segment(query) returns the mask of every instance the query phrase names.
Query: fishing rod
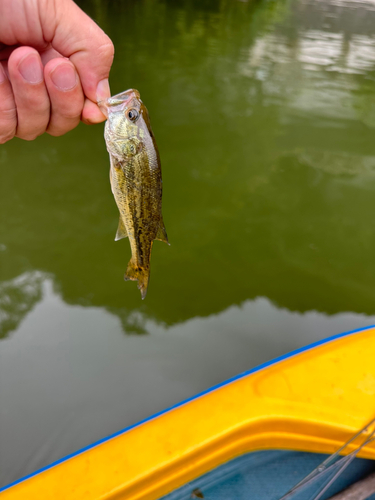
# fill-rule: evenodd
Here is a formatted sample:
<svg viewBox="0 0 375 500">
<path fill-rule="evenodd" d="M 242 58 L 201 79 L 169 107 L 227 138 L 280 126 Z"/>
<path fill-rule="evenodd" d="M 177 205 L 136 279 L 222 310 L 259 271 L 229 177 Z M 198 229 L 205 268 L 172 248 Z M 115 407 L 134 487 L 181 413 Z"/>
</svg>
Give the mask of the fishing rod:
<svg viewBox="0 0 375 500">
<path fill-rule="evenodd" d="M 315 482 L 324 478 L 325 479 L 318 492 L 314 493 L 309 500 L 320 500 L 330 487 L 352 462 L 363 448 L 375 440 L 375 417 L 364 427 L 339 448 L 335 453 L 331 455 L 303 479 L 278 500 L 288 500 L 294 497 L 308 486 L 313 486 Z M 359 482 L 362 490 L 368 495 L 363 497 L 355 496 L 350 497 L 344 496 L 340 493 L 341 497 L 334 496 L 331 500 L 343 500 L 347 499 L 364 500 L 370 495 L 375 492 L 375 480 L 371 479 L 372 474 L 367 482 L 366 480 L 366 485 L 363 484 L 365 480 Z M 358 438 L 363 438 L 355 449 L 347 453 L 347 449 L 353 445 Z M 372 491 L 368 492 L 369 488 L 368 485 L 370 480 L 373 487 Z M 351 486 L 351 494 L 355 485 Z M 355 491 L 353 495 L 358 495 Z"/>
</svg>

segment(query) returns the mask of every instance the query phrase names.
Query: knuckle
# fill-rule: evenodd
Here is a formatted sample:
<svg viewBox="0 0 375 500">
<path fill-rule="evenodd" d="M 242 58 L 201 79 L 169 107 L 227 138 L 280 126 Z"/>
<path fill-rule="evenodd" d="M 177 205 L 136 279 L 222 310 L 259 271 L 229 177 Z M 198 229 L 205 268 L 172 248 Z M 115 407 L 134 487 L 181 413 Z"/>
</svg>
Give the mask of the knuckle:
<svg viewBox="0 0 375 500">
<path fill-rule="evenodd" d="M 36 139 L 41 134 L 37 134 L 33 133 L 35 134 L 26 134 L 18 135 L 16 136 L 26 141 L 32 141 Z"/>
<path fill-rule="evenodd" d="M 49 112 L 50 108 L 50 104 L 49 100 L 45 98 L 38 95 L 31 95 L 27 100 L 27 101 L 24 105 L 25 109 L 27 109 L 31 111 L 29 112 L 37 113 L 38 116 L 43 115 L 44 115 Z"/>
<path fill-rule="evenodd" d="M 4 144 L 10 140 L 14 137 L 16 133 L 17 123 L 17 112 L 16 107 L 13 106 L 3 109 L 0 108 L 0 144 Z"/>
<path fill-rule="evenodd" d="M 17 120 L 17 110 L 15 106 L 8 106 L 10 107 L 2 108 L 0 106 L 0 118 L 2 121 L 9 122 L 16 122 Z"/>
<path fill-rule="evenodd" d="M 4 144 L 14 138 L 15 134 L 15 129 L 12 130 L 4 133 L 0 133 L 0 144 Z"/>
<path fill-rule="evenodd" d="M 42 128 L 34 128 L 29 126 L 25 126 L 27 127 L 18 128 L 15 135 L 19 138 L 26 141 L 32 141 L 34 140 L 45 132 L 45 126 L 42 130 Z"/>
<path fill-rule="evenodd" d="M 76 110 L 78 109 L 66 109 L 60 111 L 60 115 L 63 119 L 71 121 L 77 122 L 76 125 L 79 122 L 81 114 L 82 109 Z"/>
<path fill-rule="evenodd" d="M 102 57 L 106 60 L 110 60 L 112 62 L 114 55 L 114 46 L 112 42 L 109 37 L 105 34 L 105 39 L 103 44 L 99 47 L 99 52 Z"/>
<path fill-rule="evenodd" d="M 65 127 L 57 126 L 58 125 L 53 126 L 53 125 L 47 129 L 47 133 L 52 136 L 57 137 L 59 137 L 69 132 L 75 128 L 78 125 L 79 121 L 75 122 L 68 125 L 63 126 Z"/>
<path fill-rule="evenodd" d="M 51 136 L 55 137 L 59 137 L 65 134 L 66 133 L 60 130 L 56 130 L 52 129 L 51 130 L 47 130 L 47 134 L 49 134 Z"/>
<path fill-rule="evenodd" d="M 46 122 L 38 122 L 22 121 L 19 125 L 16 131 L 16 137 L 26 141 L 32 141 L 34 140 L 45 132 L 48 125 L 48 121 Z"/>
</svg>

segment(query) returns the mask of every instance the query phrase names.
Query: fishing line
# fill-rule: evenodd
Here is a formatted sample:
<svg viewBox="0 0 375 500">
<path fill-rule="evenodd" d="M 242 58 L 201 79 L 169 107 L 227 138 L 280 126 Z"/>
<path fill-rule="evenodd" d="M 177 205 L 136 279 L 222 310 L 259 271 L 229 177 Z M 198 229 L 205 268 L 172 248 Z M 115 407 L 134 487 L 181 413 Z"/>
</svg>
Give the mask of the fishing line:
<svg viewBox="0 0 375 500">
<path fill-rule="evenodd" d="M 294 494 L 299 492 L 304 488 L 312 484 L 318 478 L 334 473 L 333 477 L 330 476 L 315 495 L 310 498 L 310 500 L 319 500 L 333 483 L 344 471 L 350 464 L 362 449 L 362 448 L 375 440 L 375 426 L 371 431 L 371 426 L 375 425 L 375 417 L 364 427 L 338 449 L 335 453 L 330 456 L 296 485 L 278 500 L 286 500 L 291 498 Z M 343 457 L 338 458 L 345 450 L 349 446 L 355 442 L 360 437 L 367 438 L 352 451 Z M 369 433 L 367 436 L 363 436 L 364 433 Z"/>
</svg>

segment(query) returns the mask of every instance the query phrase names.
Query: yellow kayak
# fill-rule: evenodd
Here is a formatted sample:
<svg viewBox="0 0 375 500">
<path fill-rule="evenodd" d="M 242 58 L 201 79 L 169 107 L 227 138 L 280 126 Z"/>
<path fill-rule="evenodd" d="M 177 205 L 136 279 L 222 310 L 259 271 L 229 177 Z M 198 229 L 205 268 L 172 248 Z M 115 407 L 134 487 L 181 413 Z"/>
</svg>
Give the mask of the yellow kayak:
<svg viewBox="0 0 375 500">
<path fill-rule="evenodd" d="M 163 498 L 221 498 L 220 493 L 210 496 L 210 490 L 219 477 L 236 477 L 235 465 L 255 479 L 247 483 L 249 488 L 264 475 L 267 479 L 262 491 L 255 496 L 243 496 L 239 493 L 228 494 L 228 484 L 223 484 L 218 491 L 226 491 L 224 498 L 279 498 L 304 476 L 294 474 L 295 465 L 286 469 L 278 483 L 272 471 L 272 460 L 283 464 L 294 457 L 295 463 L 306 465 L 303 474 L 328 455 L 333 453 L 375 417 L 375 327 L 341 334 L 298 350 L 242 374 L 144 421 L 107 438 L 1 490 L 0 500 L 84 500 L 114 499 L 147 500 Z M 375 468 L 375 443 L 370 440 L 357 450 L 355 461 L 357 478 Z M 273 480 L 280 486 L 281 490 L 263 496 L 264 490 L 268 488 Z M 342 453 L 350 453 L 357 445 L 350 442 Z M 207 484 L 205 493 L 204 478 Z"/>
</svg>

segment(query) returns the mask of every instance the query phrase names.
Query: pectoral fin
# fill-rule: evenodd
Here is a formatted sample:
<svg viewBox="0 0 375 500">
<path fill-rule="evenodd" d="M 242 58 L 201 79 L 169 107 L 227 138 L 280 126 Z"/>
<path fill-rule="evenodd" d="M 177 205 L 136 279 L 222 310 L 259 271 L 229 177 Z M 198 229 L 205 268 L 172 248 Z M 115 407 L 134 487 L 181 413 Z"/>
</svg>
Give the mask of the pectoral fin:
<svg viewBox="0 0 375 500">
<path fill-rule="evenodd" d="M 169 245 L 167 234 L 165 229 L 163 220 L 162 219 L 155 239 L 162 241 L 168 244 Z"/>
<path fill-rule="evenodd" d="M 121 240 L 120 239 L 128 237 L 128 235 L 124 224 L 121 218 L 120 216 L 119 223 L 115 239 L 115 241 Z"/>
</svg>

